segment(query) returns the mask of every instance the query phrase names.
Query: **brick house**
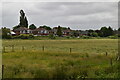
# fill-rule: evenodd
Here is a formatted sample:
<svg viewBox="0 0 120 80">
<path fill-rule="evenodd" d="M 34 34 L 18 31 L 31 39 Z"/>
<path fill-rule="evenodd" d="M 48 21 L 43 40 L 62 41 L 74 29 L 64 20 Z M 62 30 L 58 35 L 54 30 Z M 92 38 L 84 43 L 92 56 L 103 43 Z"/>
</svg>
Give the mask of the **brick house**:
<svg viewBox="0 0 120 80">
<path fill-rule="evenodd" d="M 66 30 L 62 30 L 63 36 L 70 36 L 71 34 L 71 30 L 69 29 L 64 29 Z"/>
<path fill-rule="evenodd" d="M 51 31 L 56 37 L 57 34 L 57 27 L 54 27 Z"/>
<path fill-rule="evenodd" d="M 63 36 L 70 36 L 71 35 L 71 31 L 73 30 L 67 28 L 65 29 L 61 29 L 62 31 Z M 55 35 L 57 35 L 57 28 L 59 27 L 55 27 L 52 29 L 52 33 Z"/>
<path fill-rule="evenodd" d="M 50 34 L 50 30 L 47 30 L 43 28 L 37 28 L 33 30 L 32 29 L 32 34 L 38 36 L 46 36 Z"/>
<path fill-rule="evenodd" d="M 16 35 L 25 34 L 32 34 L 32 30 L 29 29 L 25 27 L 20 27 L 18 28 L 13 30 L 14 33 L 15 31 Z"/>
<path fill-rule="evenodd" d="M 33 34 L 35 36 L 47 36 L 51 34 L 52 33 L 55 35 L 57 35 L 57 27 L 55 27 L 51 30 L 48 30 L 44 28 L 40 28 L 40 27 L 33 30 L 29 29 L 25 27 L 20 27 L 18 28 L 13 30 L 13 33 L 14 31 L 16 35 L 25 34 Z M 67 28 L 66 29 L 62 29 L 62 32 L 63 36 L 70 36 L 71 35 L 71 31 L 73 30 Z"/>
</svg>

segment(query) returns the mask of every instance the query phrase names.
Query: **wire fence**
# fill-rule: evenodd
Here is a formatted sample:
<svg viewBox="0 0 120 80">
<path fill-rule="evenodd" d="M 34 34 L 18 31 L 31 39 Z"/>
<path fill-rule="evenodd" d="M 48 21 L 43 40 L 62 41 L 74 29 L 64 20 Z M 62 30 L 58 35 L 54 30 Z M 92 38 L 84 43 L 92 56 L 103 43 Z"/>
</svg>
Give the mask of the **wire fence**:
<svg viewBox="0 0 120 80">
<path fill-rule="evenodd" d="M 103 54 L 107 56 L 112 52 L 108 52 L 111 51 L 113 52 L 111 53 L 115 53 L 112 55 L 117 55 L 118 53 L 117 52 L 119 51 L 113 50 L 102 50 L 98 48 L 84 48 L 74 47 L 74 48 L 70 46 L 68 47 L 59 46 L 61 47 L 56 46 L 58 47 L 54 46 L 41 45 L 37 46 L 24 46 L 26 45 L 22 46 L 12 45 L 8 45 L 6 46 L 2 46 L 2 53 L 16 52 L 19 51 L 34 51 L 49 52 L 58 52 L 73 53 L 92 53 Z"/>
<path fill-rule="evenodd" d="M 2 46 L 2 53 L 10 52 L 21 51 L 27 51 L 34 50 L 39 51 L 37 50 L 45 52 L 46 51 L 51 51 L 64 52 L 70 52 L 68 53 L 76 52 L 80 52 L 78 50 L 80 49 L 74 48 L 69 47 L 71 48 L 66 47 L 68 48 L 60 47 L 54 47 L 52 46 L 50 47 L 42 45 L 44 46 L 17 46 L 13 45 L 9 45 L 7 46 Z"/>
</svg>

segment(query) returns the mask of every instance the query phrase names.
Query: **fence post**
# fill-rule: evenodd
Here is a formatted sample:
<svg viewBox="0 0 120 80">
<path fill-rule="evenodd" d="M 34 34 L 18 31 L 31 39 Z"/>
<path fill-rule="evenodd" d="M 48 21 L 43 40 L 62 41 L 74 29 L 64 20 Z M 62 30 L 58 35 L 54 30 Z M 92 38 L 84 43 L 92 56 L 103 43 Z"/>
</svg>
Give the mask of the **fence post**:
<svg viewBox="0 0 120 80">
<path fill-rule="evenodd" d="M 4 65 L 2 65 L 2 78 L 3 80 L 4 70 Z"/>
<path fill-rule="evenodd" d="M 2 51 L 4 54 L 5 50 L 5 46 L 3 46 L 3 51 Z"/>
<path fill-rule="evenodd" d="M 42 49 L 44 53 L 44 46 L 42 46 Z"/>
<path fill-rule="evenodd" d="M 22 46 L 22 51 L 24 51 L 24 46 Z"/>
<path fill-rule="evenodd" d="M 12 45 L 12 52 L 14 52 L 14 45 Z"/>
<path fill-rule="evenodd" d="M 108 54 L 106 51 L 105 55 L 107 56 Z"/>
<path fill-rule="evenodd" d="M 70 48 L 70 54 L 72 52 L 72 48 Z"/>
</svg>

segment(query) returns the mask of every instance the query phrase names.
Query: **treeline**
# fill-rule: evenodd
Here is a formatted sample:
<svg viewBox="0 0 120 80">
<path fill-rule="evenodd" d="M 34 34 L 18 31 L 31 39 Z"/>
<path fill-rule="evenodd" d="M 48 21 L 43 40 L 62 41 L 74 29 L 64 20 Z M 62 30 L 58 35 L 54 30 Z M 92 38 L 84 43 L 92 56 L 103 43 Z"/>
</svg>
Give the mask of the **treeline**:
<svg viewBox="0 0 120 80">
<path fill-rule="evenodd" d="M 118 31 L 119 30 L 113 30 L 109 25 L 108 29 L 107 27 L 103 27 L 99 30 L 88 30 L 88 36 L 92 36 L 95 37 L 99 36 L 102 37 L 106 37 L 114 35 L 117 35 Z"/>
<path fill-rule="evenodd" d="M 117 30 L 113 30 L 110 26 L 108 27 L 101 27 L 101 29 L 99 30 L 93 30 L 91 29 L 83 31 L 84 32 L 87 32 L 87 35 L 79 35 L 83 32 L 81 30 L 71 30 L 71 35 L 68 37 L 79 37 L 83 36 L 87 37 L 85 36 L 92 37 L 111 37 L 115 38 L 120 37 L 119 32 L 120 32 L 120 28 Z M 3 39 L 11 39 L 12 38 L 11 31 L 9 28 L 3 27 L 0 29 L 1 33 L 1 35 Z M 64 29 L 68 29 L 69 28 L 70 30 L 69 26 L 68 28 L 58 26 L 58 33 L 56 34 L 59 34 L 58 37 L 62 37 L 61 34 L 62 36 L 62 31 Z M 49 27 L 44 25 L 45 26 L 39 26 L 45 28 L 48 30 L 50 30 L 53 29 Z M 61 31 L 60 28 L 62 29 Z"/>
</svg>

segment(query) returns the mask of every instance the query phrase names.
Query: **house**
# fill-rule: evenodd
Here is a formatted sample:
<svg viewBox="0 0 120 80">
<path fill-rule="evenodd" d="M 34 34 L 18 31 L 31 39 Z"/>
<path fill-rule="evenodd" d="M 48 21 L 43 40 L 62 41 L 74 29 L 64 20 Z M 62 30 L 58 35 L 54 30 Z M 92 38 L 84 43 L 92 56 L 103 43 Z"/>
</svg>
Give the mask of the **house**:
<svg viewBox="0 0 120 80">
<path fill-rule="evenodd" d="M 71 30 L 71 32 L 70 32 L 72 36 L 78 37 L 79 36 L 88 35 L 90 33 L 86 30 L 87 31 L 79 30 Z"/>
<path fill-rule="evenodd" d="M 84 35 L 88 35 L 89 32 L 87 30 L 85 31 L 80 31 L 79 35 L 81 36 Z"/>
<path fill-rule="evenodd" d="M 12 35 L 28 34 L 33 34 L 35 36 L 47 36 L 51 34 L 51 33 L 55 35 L 57 35 L 57 27 L 55 27 L 51 30 L 48 30 L 44 28 L 40 27 L 33 30 L 29 29 L 25 27 L 20 27 L 18 28 L 13 30 L 14 33 L 16 33 Z M 62 28 L 62 32 L 63 36 L 70 36 L 71 34 L 71 29 L 67 28 L 63 29 Z"/>
<path fill-rule="evenodd" d="M 66 28 L 61 27 L 62 32 L 63 36 L 70 36 L 71 34 L 71 30 L 72 29 Z M 55 35 L 57 35 L 57 28 L 59 27 L 55 27 L 52 29 L 52 33 Z"/>
<path fill-rule="evenodd" d="M 18 28 L 13 30 L 14 33 L 15 31 L 16 35 L 25 34 L 32 34 L 32 30 L 29 29 L 25 27 L 20 27 Z"/>
<path fill-rule="evenodd" d="M 78 30 L 71 30 L 71 35 L 77 37 L 80 35 L 80 31 Z"/>
<path fill-rule="evenodd" d="M 54 27 L 51 31 L 56 37 L 57 34 L 57 27 Z"/>
<path fill-rule="evenodd" d="M 37 28 L 33 30 L 32 29 L 32 34 L 36 36 L 46 36 L 50 34 L 50 30 L 47 30 L 43 28 Z"/>
<path fill-rule="evenodd" d="M 62 30 L 63 36 L 70 36 L 71 34 L 71 30 L 69 29 L 64 29 L 66 30 Z"/>
</svg>

